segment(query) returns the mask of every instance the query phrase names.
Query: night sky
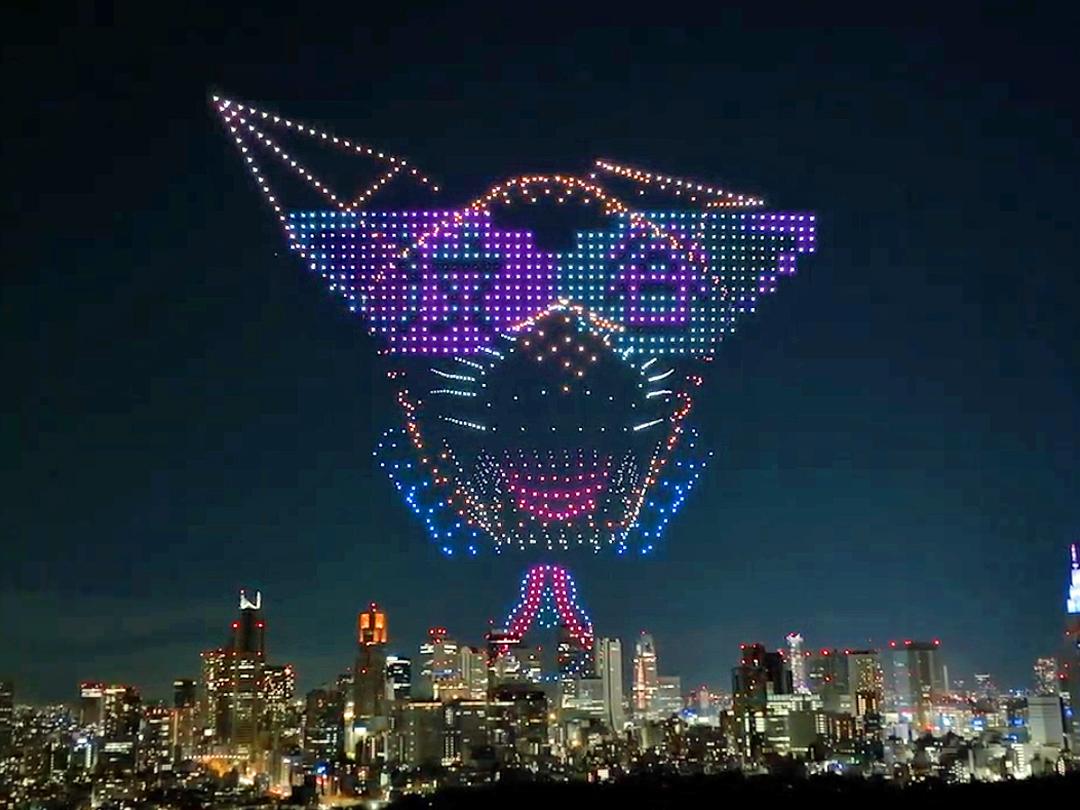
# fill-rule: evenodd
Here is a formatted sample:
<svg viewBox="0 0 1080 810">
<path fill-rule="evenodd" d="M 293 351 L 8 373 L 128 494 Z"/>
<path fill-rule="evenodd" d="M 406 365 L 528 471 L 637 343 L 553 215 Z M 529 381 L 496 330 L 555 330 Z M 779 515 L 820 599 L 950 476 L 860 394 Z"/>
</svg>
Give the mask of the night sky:
<svg viewBox="0 0 1080 810">
<path fill-rule="evenodd" d="M 717 456 L 652 560 L 581 554 L 568 559 L 599 634 L 631 640 L 642 627 L 656 634 L 661 672 L 727 689 L 739 641 L 761 640 L 776 648 L 796 628 L 811 646 L 883 644 L 891 638 L 940 637 L 952 678 L 990 670 L 1003 686 L 1028 685 L 1033 657 L 1059 651 L 1068 542 L 1080 538 L 1080 358 L 1076 223 L 1080 157 L 1072 27 L 1032 17 L 807 18 L 771 4 L 759 15 L 733 13 L 680 30 L 611 28 L 627 11 L 595 19 L 506 17 L 486 23 L 460 10 L 374 19 L 357 3 L 345 17 L 308 3 L 303 13 L 217 11 L 197 19 L 85 4 L 86 12 L 15 17 L 5 11 L 4 270 L 0 315 L 5 374 L 0 525 L 0 674 L 15 678 L 19 700 L 72 700 L 78 679 L 117 679 L 163 697 L 174 676 L 198 676 L 198 651 L 223 643 L 241 584 L 264 590 L 270 659 L 298 665 L 302 688 L 312 688 L 349 665 L 355 612 L 373 598 L 386 606 L 394 651 L 410 654 L 432 623 L 473 644 L 510 606 L 524 562 L 515 556 L 450 562 L 438 554 L 370 457 L 377 436 L 396 418 L 372 338 L 288 255 L 279 229 L 206 104 L 216 88 L 403 154 L 442 182 L 446 202 L 464 202 L 493 182 L 536 167 L 583 173 L 597 155 L 764 195 L 774 207 L 817 211 L 820 249 L 722 346 L 694 415 Z"/>
</svg>

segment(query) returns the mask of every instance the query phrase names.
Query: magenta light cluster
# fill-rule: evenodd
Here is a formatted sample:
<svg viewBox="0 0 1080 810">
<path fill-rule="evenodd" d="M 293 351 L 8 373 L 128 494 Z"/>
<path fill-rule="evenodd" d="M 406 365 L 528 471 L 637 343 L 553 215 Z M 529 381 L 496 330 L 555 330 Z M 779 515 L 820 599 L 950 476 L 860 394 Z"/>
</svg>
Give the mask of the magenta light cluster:
<svg viewBox="0 0 1080 810">
<path fill-rule="evenodd" d="M 523 579 L 520 600 L 511 613 L 507 621 L 507 632 L 515 638 L 521 639 L 547 608 L 553 605 L 555 614 L 552 619 L 567 628 L 570 635 L 586 650 L 593 647 L 593 625 L 577 602 L 576 587 L 572 577 L 563 566 L 544 564 L 531 567 Z"/>
</svg>

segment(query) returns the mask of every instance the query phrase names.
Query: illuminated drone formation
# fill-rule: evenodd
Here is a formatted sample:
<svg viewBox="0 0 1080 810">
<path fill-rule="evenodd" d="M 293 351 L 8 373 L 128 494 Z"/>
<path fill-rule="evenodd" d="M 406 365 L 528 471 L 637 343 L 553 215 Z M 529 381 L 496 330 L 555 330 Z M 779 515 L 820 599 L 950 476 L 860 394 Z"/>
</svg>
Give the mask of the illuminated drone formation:
<svg viewBox="0 0 1080 810">
<path fill-rule="evenodd" d="M 578 603 L 575 584 L 570 574 L 562 566 L 542 564 L 534 566 L 528 571 L 522 582 L 519 602 L 511 612 L 505 626 L 510 636 L 520 638 L 533 624 L 547 628 L 561 626 L 567 629 L 569 635 L 584 649 L 591 649 L 593 645 L 593 629 L 590 619 Z"/>
<path fill-rule="evenodd" d="M 214 96 L 213 104 L 277 217 L 293 252 L 365 323 L 389 358 L 402 424 L 386 432 L 376 451 L 378 461 L 443 553 L 449 556 L 515 547 L 550 554 L 578 546 L 621 554 L 650 553 L 696 482 L 708 456 L 689 421 L 702 364 L 737 326 L 815 244 L 814 215 L 764 210 L 762 199 L 598 159 L 588 176 L 531 174 L 503 181 L 460 207 L 372 209 L 375 195 L 401 177 L 435 193 L 437 185 L 402 158 L 249 105 Z M 527 573 L 521 602 L 507 622 L 513 633 L 524 633 L 544 602 L 591 647 L 592 626 L 576 606 L 573 583 L 564 569 L 546 564 Z M 355 196 L 339 195 L 282 145 L 278 136 L 307 138 L 331 149 L 383 164 L 376 177 Z M 530 205 L 581 206 L 603 224 L 576 232 L 568 250 L 551 250 L 539 245 L 534 228 L 504 225 L 503 213 Z M 322 196 L 328 206 L 317 210 L 290 210 L 280 201 L 259 161 L 273 157 Z M 649 205 L 637 209 L 608 189 L 624 187 Z M 662 209 L 651 201 L 659 194 L 671 199 Z"/>
</svg>

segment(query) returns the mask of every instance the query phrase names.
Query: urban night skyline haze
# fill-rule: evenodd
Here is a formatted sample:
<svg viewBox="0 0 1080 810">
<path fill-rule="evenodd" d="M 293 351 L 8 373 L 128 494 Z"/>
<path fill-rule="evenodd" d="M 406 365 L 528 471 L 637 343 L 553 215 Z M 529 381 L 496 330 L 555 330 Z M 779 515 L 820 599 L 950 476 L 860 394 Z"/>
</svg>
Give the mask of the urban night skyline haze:
<svg viewBox="0 0 1080 810">
<path fill-rule="evenodd" d="M 19 41 L 8 48 L 6 264 L 0 319 L 11 390 L 1 431 L 4 561 L 0 568 L 0 676 L 16 681 L 19 701 L 71 701 L 80 679 L 135 683 L 149 696 L 166 696 L 175 677 L 198 677 L 198 651 L 223 644 L 240 586 L 262 591 L 269 658 L 295 665 L 303 691 L 330 679 L 353 657 L 356 613 L 376 601 L 391 618 L 389 652 L 413 656 L 432 624 L 473 645 L 506 614 L 527 561 L 514 553 L 445 560 L 371 457 L 395 406 L 372 336 L 302 271 L 206 102 L 219 90 L 402 154 L 439 181 L 446 204 L 463 204 L 500 179 L 533 170 L 585 173 L 596 156 L 763 195 L 775 209 L 815 211 L 819 245 L 719 350 L 695 404 L 696 425 L 715 454 L 661 547 L 647 560 L 583 552 L 564 558 L 599 637 L 621 639 L 625 658 L 643 628 L 654 637 L 666 672 L 725 690 L 740 642 L 781 649 L 789 632 L 801 633 L 807 649 L 885 647 L 892 638 L 941 639 L 952 678 L 990 671 L 1002 687 L 1029 686 L 1036 657 L 1061 654 L 1068 544 L 1080 540 L 1080 354 L 1075 224 L 1078 153 L 1076 102 L 1063 84 L 1078 68 L 1070 32 L 1024 11 L 975 21 L 957 8 L 900 22 L 867 10 L 831 19 L 805 12 L 727 13 L 694 27 L 638 29 L 512 17 L 466 25 L 456 12 L 417 10 L 333 26 L 322 14 L 203 10 L 168 26 L 140 7 L 102 4 L 43 23 L 31 11 L 7 12 Z"/>
</svg>

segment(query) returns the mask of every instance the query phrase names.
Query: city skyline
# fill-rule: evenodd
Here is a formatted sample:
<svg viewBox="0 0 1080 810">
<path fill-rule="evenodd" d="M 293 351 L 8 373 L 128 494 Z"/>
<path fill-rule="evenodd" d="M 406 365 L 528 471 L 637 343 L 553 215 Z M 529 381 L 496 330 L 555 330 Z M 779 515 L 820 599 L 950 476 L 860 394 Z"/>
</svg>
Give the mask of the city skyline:
<svg viewBox="0 0 1080 810">
<path fill-rule="evenodd" d="M 251 199 L 251 186 L 204 112 L 208 87 L 276 101 L 343 133 L 387 142 L 466 194 L 486 187 L 499 166 L 556 170 L 594 152 L 761 191 L 784 208 L 819 211 L 820 252 L 717 358 L 698 412 L 718 451 L 661 553 L 649 562 L 574 560 L 584 602 L 601 635 L 631 643 L 646 625 L 685 684 L 723 682 L 731 648 L 753 638 L 778 648 L 789 631 L 801 631 L 809 647 L 873 646 L 897 637 L 942 638 L 957 669 L 1026 682 L 1032 661 L 1061 647 L 1061 549 L 1080 535 L 1075 330 L 1076 274 L 1071 270 L 1072 236 L 1048 212 L 1069 210 L 1076 145 L 1046 77 L 1070 59 L 1049 30 L 998 24 L 969 39 L 968 20 L 947 15 L 925 30 L 833 29 L 818 49 L 805 23 L 780 32 L 752 19 L 726 35 L 667 29 L 649 43 L 628 32 L 521 35 L 533 47 L 488 44 L 478 31 L 451 45 L 404 25 L 383 34 L 298 23 L 311 42 L 338 45 L 280 65 L 266 55 L 293 40 L 238 33 L 227 46 L 204 43 L 211 21 L 165 43 L 130 19 L 89 21 L 93 33 L 52 43 L 66 58 L 55 64 L 27 45 L 14 50 L 28 80 L 15 89 L 11 152 L 17 184 L 40 192 L 14 213 L 13 283 L 5 288 L 5 336 L 18 389 L 4 436 L 7 563 L 0 572 L 0 611 L 14 628 L 0 655 L 0 675 L 56 701 L 82 678 L 168 684 L 176 661 L 216 640 L 223 595 L 248 582 L 263 588 L 275 633 L 269 655 L 294 661 L 303 680 L 347 657 L 350 617 L 373 598 L 392 613 L 403 637 L 417 638 L 453 604 L 461 638 L 509 608 L 493 582 L 517 581 L 522 565 L 510 557 L 449 565 L 436 557 L 409 516 L 387 506 L 391 488 L 370 463 L 391 395 L 371 358 L 373 344 L 294 268 Z M 386 67 L 415 47 L 446 68 L 438 74 Z M 1000 68 L 999 53 L 1016 54 L 1015 66 Z"/>
<path fill-rule="evenodd" d="M 151 701 L 132 684 L 87 679 L 78 683 L 77 702 L 33 708 L 17 702 L 12 682 L 0 680 L 0 793 L 17 801 L 44 796 L 75 803 L 157 796 L 164 790 L 207 797 L 268 796 L 309 804 L 322 797 L 391 799 L 451 786 L 478 786 L 515 778 L 615 782 L 674 767 L 682 775 L 713 776 L 727 772 L 817 775 L 839 774 L 886 779 L 895 784 L 993 782 L 1066 775 L 1074 767 L 1078 728 L 1073 718 L 1080 690 L 1071 675 L 1080 661 L 1080 642 L 1071 640 L 1060 656 L 1035 659 L 1029 688 L 1003 691 L 990 673 L 976 673 L 971 681 L 950 679 L 948 657 L 940 639 L 891 641 L 884 649 L 803 649 L 803 635 L 792 631 L 778 651 L 757 642 L 740 643 L 728 690 L 699 686 L 686 692 L 678 675 L 671 675 L 652 633 L 640 631 L 627 668 L 620 639 L 579 636 L 575 613 L 566 612 L 546 655 L 516 606 L 503 626 L 489 628 L 480 647 L 458 642 L 443 625 L 432 626 L 414 658 L 390 654 L 392 615 L 374 600 L 358 611 L 353 629 L 355 657 L 334 679 L 311 690 L 298 689 L 294 666 L 270 661 L 266 644 L 272 636 L 260 590 L 241 588 L 223 645 L 201 651 L 198 678 L 175 678 L 171 700 Z M 1065 622 L 1067 636 L 1079 632 L 1080 543 L 1069 546 Z M 530 605 L 538 596 L 527 577 L 521 596 Z M 552 575 L 551 566 L 538 566 L 540 576 Z"/>
<path fill-rule="evenodd" d="M 446 660 L 456 666 L 458 647 L 482 646 L 484 635 L 509 625 L 491 620 L 483 633 L 451 632 L 446 625 L 431 625 L 426 632 L 426 640 L 400 640 L 390 635 L 384 607 L 373 601 L 359 611 L 353 629 L 363 652 L 375 640 L 381 651 L 376 668 L 381 674 L 388 661 L 403 661 L 412 670 L 413 695 L 432 694 L 432 667 L 444 639 L 453 638 Z M 1080 543 L 1072 543 L 1065 554 L 1063 644 L 1028 662 L 1027 678 L 1019 683 L 1006 682 L 984 668 L 963 672 L 943 666 L 944 686 L 960 692 L 976 690 L 989 679 L 1000 692 L 1043 694 L 1046 683 L 1056 683 L 1059 670 L 1064 680 L 1069 665 L 1068 634 L 1077 632 L 1080 610 L 1076 597 L 1080 589 Z M 656 696 L 658 680 L 673 676 L 676 696 L 685 703 L 689 694 L 704 688 L 722 694 L 727 691 L 726 672 L 712 681 L 688 682 L 678 673 L 658 676 L 656 644 L 652 633 L 643 628 L 626 649 L 622 638 L 608 634 L 596 642 L 619 652 L 616 665 L 599 665 L 594 655 L 592 667 L 597 677 L 608 678 L 617 670 L 620 694 L 625 693 L 629 707 L 641 710 Z M 796 629 L 774 644 L 757 638 L 743 643 L 774 651 L 791 675 L 790 690 L 797 694 L 808 693 L 813 676 L 806 673 L 814 656 L 880 654 L 925 643 L 938 648 L 941 638 L 919 642 L 900 635 L 860 650 L 857 644 L 825 641 L 810 645 Z M 220 654 L 225 649 L 256 652 L 260 661 L 265 659 L 267 625 L 261 590 L 244 586 L 238 590 L 240 619 L 228 623 L 227 640 L 217 648 L 200 649 L 204 673 L 208 655 Z M 79 677 L 79 683 L 121 683 L 135 687 L 143 697 L 163 701 L 182 680 L 197 680 L 197 673 L 178 671 L 168 684 L 142 684 L 127 677 Z M 539 651 L 548 646 L 546 667 L 554 663 L 564 624 L 528 627 L 515 636 Z M 331 686 L 339 678 L 344 664 L 316 676 L 297 672 L 291 663 L 286 665 L 298 693 Z M 53 699 L 22 701 L 40 705 L 72 703 L 71 694 Z M 639 670 L 639 661 L 652 660 L 646 671 Z M 367 667 L 366 658 L 357 658 L 355 667 Z"/>
</svg>

